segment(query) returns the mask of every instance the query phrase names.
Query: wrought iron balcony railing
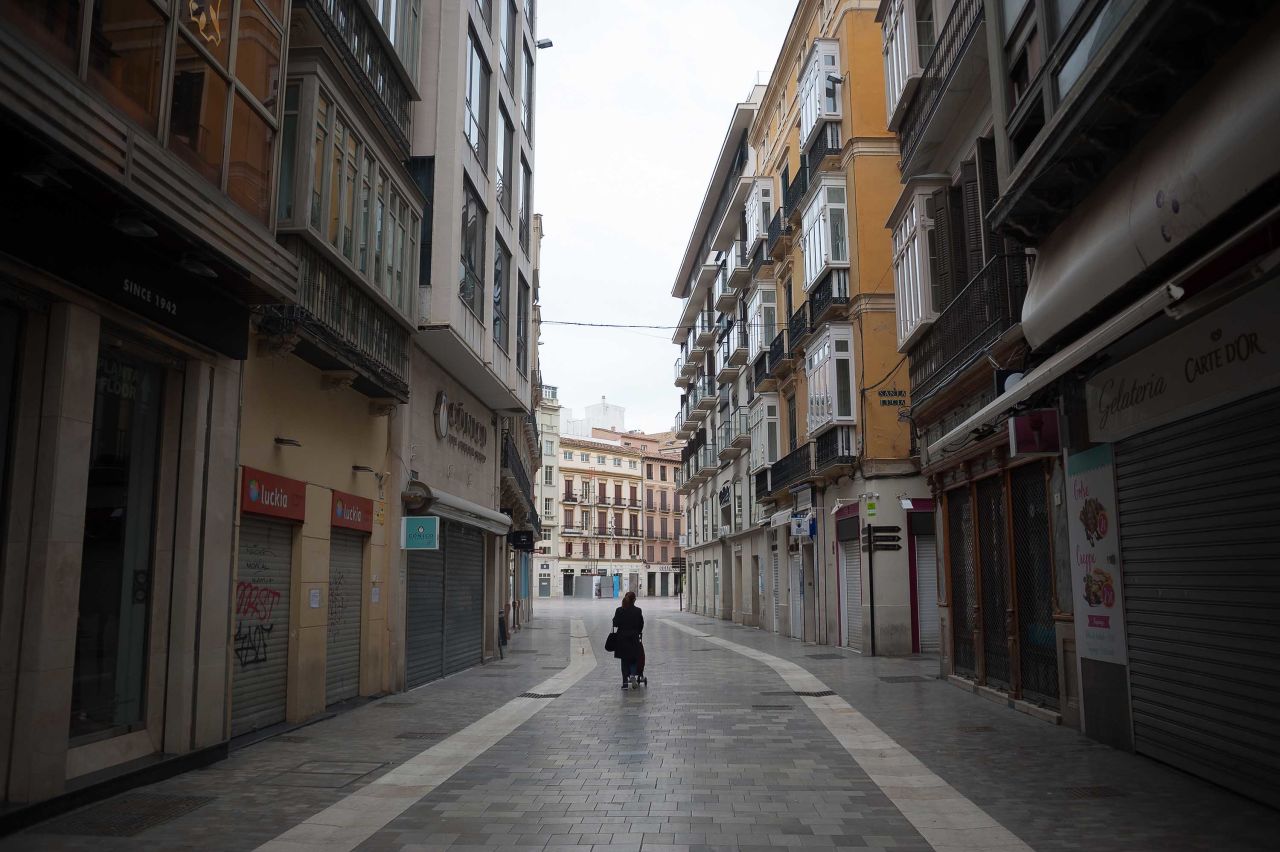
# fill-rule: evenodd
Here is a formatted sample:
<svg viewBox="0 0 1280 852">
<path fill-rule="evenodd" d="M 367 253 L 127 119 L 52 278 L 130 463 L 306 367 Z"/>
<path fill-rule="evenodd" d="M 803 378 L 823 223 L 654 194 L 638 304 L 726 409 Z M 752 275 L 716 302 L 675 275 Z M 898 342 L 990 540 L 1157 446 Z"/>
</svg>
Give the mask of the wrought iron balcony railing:
<svg viewBox="0 0 1280 852">
<path fill-rule="evenodd" d="M 769 351 L 762 351 L 757 357 L 752 367 L 754 387 L 758 389 L 766 382 L 769 377 Z"/>
<path fill-rule="evenodd" d="M 533 507 L 533 492 L 531 482 L 522 460 L 519 455 L 514 441 L 509 431 L 504 430 L 501 457 L 502 469 L 513 478 L 518 487 L 520 492 L 525 498 L 529 507 Z"/>
<path fill-rule="evenodd" d="M 984 18 L 984 0 L 956 0 L 943 27 L 927 65 L 923 70 L 920 83 L 904 113 L 900 126 L 901 170 L 905 176 L 910 172 L 910 164 L 927 127 L 944 95 L 960 62 Z"/>
<path fill-rule="evenodd" d="M 788 220 L 794 219 L 800 211 L 801 203 L 809 188 L 809 168 L 807 162 L 802 158 L 799 168 L 786 189 L 785 198 L 785 209 Z"/>
<path fill-rule="evenodd" d="M 812 479 L 814 474 L 813 447 L 813 442 L 807 442 L 777 461 L 771 468 L 771 485 L 775 491 L 781 490 L 795 484 Z"/>
<path fill-rule="evenodd" d="M 791 352 L 795 353 L 812 330 L 809 315 L 809 307 L 808 302 L 800 305 L 790 318 L 788 322 L 789 339 L 791 344 Z"/>
<path fill-rule="evenodd" d="M 775 213 L 769 225 L 767 243 L 767 251 L 770 256 L 775 256 L 777 248 L 783 236 L 790 232 L 790 227 L 783 217 L 781 209 L 775 211 Z"/>
<path fill-rule="evenodd" d="M 828 319 L 827 314 L 830 309 L 846 306 L 850 303 L 849 284 L 849 270 L 842 268 L 828 268 L 810 292 L 809 301 L 814 327 Z"/>
<path fill-rule="evenodd" d="M 782 367 L 791 363 L 791 352 L 787 345 L 787 329 L 778 332 L 771 344 L 768 355 L 769 367 L 769 374 L 776 377 Z"/>
<path fill-rule="evenodd" d="M 932 325 L 909 351 L 912 402 L 917 405 L 958 374 L 973 361 L 981 357 L 1001 335 L 1019 321 L 1029 275 L 1027 255 L 1014 254 L 994 256 L 939 315 Z"/>
<path fill-rule="evenodd" d="M 822 471 L 835 466 L 851 465 L 856 462 L 857 454 L 856 432 L 853 426 L 838 426 L 821 434 L 814 443 L 815 470 Z"/>
<path fill-rule="evenodd" d="M 771 468 L 767 466 L 754 474 L 755 495 L 758 502 L 768 497 L 771 493 Z"/>
</svg>

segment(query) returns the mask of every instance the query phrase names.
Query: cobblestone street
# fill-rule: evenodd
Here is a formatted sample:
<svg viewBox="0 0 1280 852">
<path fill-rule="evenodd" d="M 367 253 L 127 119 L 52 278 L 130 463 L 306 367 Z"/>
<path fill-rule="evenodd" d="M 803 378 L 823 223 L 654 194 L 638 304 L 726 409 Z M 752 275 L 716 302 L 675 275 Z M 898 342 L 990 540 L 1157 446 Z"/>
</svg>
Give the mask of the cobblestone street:
<svg viewBox="0 0 1280 852">
<path fill-rule="evenodd" d="M 678 612 L 671 601 L 644 601 L 649 687 L 622 692 L 616 661 L 602 650 L 613 601 L 539 601 L 534 622 L 516 636 L 502 660 L 238 750 L 222 763 L 68 814 L 3 840 L 0 850 L 211 849 L 423 850 L 504 849 L 684 850 L 836 847 L 869 850 L 1029 849 L 1039 850 L 1258 850 L 1275 848 L 1280 814 L 1143 758 L 1125 754 L 981 699 L 936 679 L 936 659 L 868 659 Z"/>
</svg>

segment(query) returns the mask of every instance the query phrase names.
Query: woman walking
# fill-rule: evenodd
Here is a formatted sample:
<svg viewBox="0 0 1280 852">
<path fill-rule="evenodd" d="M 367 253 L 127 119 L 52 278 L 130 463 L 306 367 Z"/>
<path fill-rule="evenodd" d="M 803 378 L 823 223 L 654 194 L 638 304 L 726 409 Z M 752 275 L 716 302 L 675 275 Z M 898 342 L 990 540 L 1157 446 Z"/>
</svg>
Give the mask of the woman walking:
<svg viewBox="0 0 1280 852">
<path fill-rule="evenodd" d="M 634 592 L 627 592 L 623 599 L 622 605 L 615 610 L 612 623 L 617 632 L 614 654 L 621 662 L 622 689 L 635 688 L 638 684 L 637 662 L 642 652 L 641 637 L 644 621 L 641 609 L 635 605 L 636 596 Z"/>
</svg>

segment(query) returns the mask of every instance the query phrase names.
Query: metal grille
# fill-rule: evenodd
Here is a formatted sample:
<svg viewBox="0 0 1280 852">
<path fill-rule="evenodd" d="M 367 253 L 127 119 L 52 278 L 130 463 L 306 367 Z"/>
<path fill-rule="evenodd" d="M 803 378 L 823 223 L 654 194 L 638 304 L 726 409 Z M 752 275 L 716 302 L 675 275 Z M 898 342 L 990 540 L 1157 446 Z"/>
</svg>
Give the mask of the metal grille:
<svg viewBox="0 0 1280 852">
<path fill-rule="evenodd" d="M 1056 634 L 1052 616 L 1053 578 L 1045 470 L 1041 464 L 1031 464 L 1013 470 L 1010 475 L 1010 487 L 1017 601 L 1019 664 L 1022 694 L 1026 698 L 1055 708 L 1059 707 L 1056 642 Z"/>
<path fill-rule="evenodd" d="M 1008 605 L 1007 586 L 1008 580 L 1003 481 L 1000 475 L 981 480 L 976 486 L 978 519 L 978 536 L 981 577 L 981 622 L 985 683 L 1008 689 L 1010 682 L 1010 671 L 1006 614 Z"/>
<path fill-rule="evenodd" d="M 120 837 L 133 837 L 199 808 L 212 801 L 214 797 L 177 796 L 146 794 L 127 794 L 36 827 L 32 833 L 44 834 Z"/>
<path fill-rule="evenodd" d="M 837 695 L 833 690 L 821 690 L 819 691 L 795 691 L 794 694 L 801 697 L 827 697 Z"/>
<path fill-rule="evenodd" d="M 363 591 L 362 573 L 365 536 L 349 531 L 332 529 L 330 544 L 330 567 L 328 597 L 328 622 L 326 632 L 326 705 L 356 697 L 359 693 L 361 632 Z"/>
<path fill-rule="evenodd" d="M 231 733 L 235 736 L 273 724 L 285 721 L 291 601 L 291 577 L 293 528 L 290 524 L 246 515 L 241 520 L 238 563 L 234 607 L 235 614 Z"/>
<path fill-rule="evenodd" d="M 951 577 L 952 600 L 951 605 L 954 668 L 956 672 L 973 676 L 976 671 L 974 640 L 974 607 L 976 595 L 976 586 L 973 562 L 973 531 L 969 489 L 963 488 L 947 492 L 949 566 Z"/>
</svg>

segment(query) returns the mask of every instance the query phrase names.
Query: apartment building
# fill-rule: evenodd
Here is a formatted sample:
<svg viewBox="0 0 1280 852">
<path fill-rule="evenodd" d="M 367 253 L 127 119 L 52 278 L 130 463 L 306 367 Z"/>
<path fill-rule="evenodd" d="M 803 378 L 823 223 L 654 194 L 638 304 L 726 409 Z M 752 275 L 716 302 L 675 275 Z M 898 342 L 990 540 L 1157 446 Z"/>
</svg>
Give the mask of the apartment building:
<svg viewBox="0 0 1280 852">
<path fill-rule="evenodd" d="M 672 292 L 682 301 L 676 381 L 683 391 L 677 435 L 687 438 L 682 487 L 687 494 L 689 597 L 694 610 L 815 642 L 846 645 L 864 653 L 905 654 L 933 649 L 938 631 L 933 608 L 919 606 L 920 590 L 934 587 L 932 506 L 911 454 L 910 428 L 899 415 L 907 401 L 905 361 L 895 351 L 893 294 L 888 291 L 892 255 L 882 227 L 896 194 L 898 147 L 883 123 L 882 62 L 862 47 L 880 36 L 874 10 L 853 2 L 801 2 L 767 83 L 736 107 Z"/>
<path fill-rule="evenodd" d="M 582 597 L 616 597 L 627 591 L 639 591 L 643 568 L 642 487 L 642 451 L 616 441 L 562 435 L 560 442 L 561 502 L 559 572 L 560 595 Z"/>
<path fill-rule="evenodd" d="M 888 222 L 894 236 L 899 346 L 911 362 L 911 416 L 938 513 L 944 672 L 966 687 L 1076 727 L 1095 739 L 1148 755 L 1274 805 L 1280 802 L 1276 694 L 1256 687 L 1280 679 L 1274 647 L 1277 543 L 1256 533 L 1280 510 L 1277 372 L 1271 343 L 1277 315 L 1275 186 L 1280 156 L 1269 142 L 1280 100 L 1272 82 L 1280 72 L 1280 17 L 1271 3 L 1240 3 L 1213 15 L 1186 3 L 955 1 L 880 3 L 889 121 L 901 143 L 904 190 Z"/>
<path fill-rule="evenodd" d="M 679 542 L 682 521 L 680 501 L 676 485 L 676 474 L 679 469 L 681 446 L 671 432 L 648 434 L 634 430 L 626 432 L 596 427 L 592 429 L 592 437 L 619 442 L 623 446 L 632 447 L 643 452 L 644 486 L 643 549 L 644 569 L 637 594 L 641 596 L 664 597 L 676 595 L 679 590 L 682 553 Z"/>
<path fill-rule="evenodd" d="M 563 596 L 564 585 L 560 580 L 559 555 L 562 551 L 560 519 L 562 515 L 560 462 L 561 458 L 561 408 L 558 397 L 558 387 L 542 384 L 540 388 L 537 416 L 542 445 L 542 463 L 535 489 L 535 502 L 541 514 L 542 537 L 538 542 L 533 559 L 536 564 L 537 597 L 543 598 Z"/>
</svg>

